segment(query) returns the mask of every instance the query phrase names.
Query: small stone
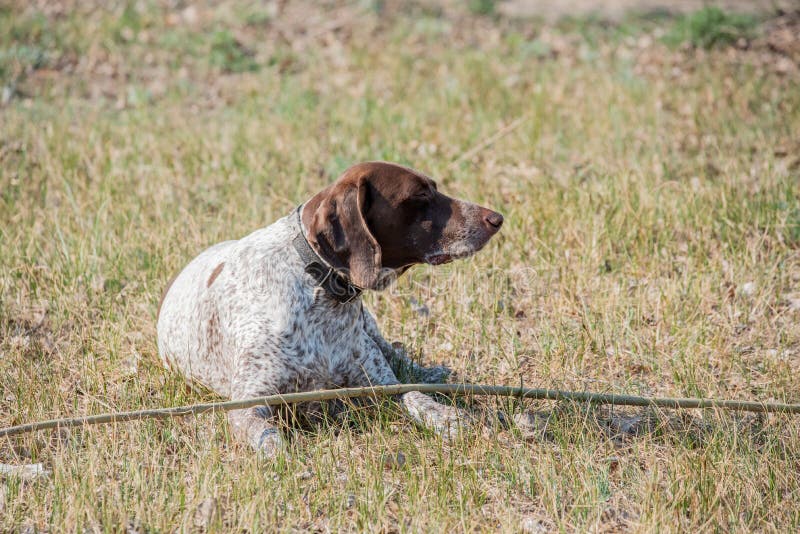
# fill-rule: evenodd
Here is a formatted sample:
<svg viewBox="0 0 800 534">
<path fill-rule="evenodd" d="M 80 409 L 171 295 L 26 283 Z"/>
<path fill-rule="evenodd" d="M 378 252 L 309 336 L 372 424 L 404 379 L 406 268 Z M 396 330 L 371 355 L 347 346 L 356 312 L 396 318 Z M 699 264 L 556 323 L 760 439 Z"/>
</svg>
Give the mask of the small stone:
<svg viewBox="0 0 800 534">
<path fill-rule="evenodd" d="M 620 434 L 631 435 L 639 435 L 646 430 L 647 422 L 643 416 L 639 415 L 627 416 L 619 415 L 610 417 L 609 425 L 612 430 Z"/>
<path fill-rule="evenodd" d="M 430 314 L 430 310 L 428 306 L 418 301 L 414 297 L 410 297 L 409 302 L 414 312 L 423 317 L 428 317 Z"/>
<path fill-rule="evenodd" d="M 782 295 L 785 301 L 791 311 L 800 311 L 800 293 L 793 293 L 789 294 Z"/>
<path fill-rule="evenodd" d="M 789 58 L 783 57 L 779 57 L 775 64 L 775 70 L 780 74 L 787 74 L 795 68 L 794 63 Z"/>
<path fill-rule="evenodd" d="M 741 293 L 747 297 L 751 297 L 755 293 L 756 289 L 756 284 L 751 281 L 744 283 L 741 287 Z"/>
<path fill-rule="evenodd" d="M 406 461 L 406 457 L 403 453 L 399 451 L 395 454 L 388 453 L 383 455 L 382 461 L 384 468 L 389 469 L 396 469 L 401 468 L 405 465 Z"/>
<path fill-rule="evenodd" d="M 24 480 L 33 480 L 42 477 L 46 477 L 50 475 L 50 471 L 45 469 L 41 463 L 35 464 L 12 465 L 8 464 L 0 464 L 0 476 L 5 477 L 14 476 Z"/>
<path fill-rule="evenodd" d="M 128 358 L 124 359 L 121 363 L 120 367 L 120 371 L 123 377 L 132 377 L 138 375 L 138 366 L 141 359 L 141 356 L 137 350 L 133 348 Z"/>
<path fill-rule="evenodd" d="M 135 33 L 131 27 L 125 26 L 127 27 L 123 27 L 120 31 L 120 36 L 123 40 L 128 41 L 132 41 L 135 37 Z"/>
<path fill-rule="evenodd" d="M 125 528 L 125 534 L 145 534 L 146 531 L 138 521 L 134 519 L 127 521 Z"/>
<path fill-rule="evenodd" d="M 209 524 L 213 521 L 217 506 L 217 500 L 214 498 L 207 498 L 201 502 L 199 506 L 195 509 L 194 522 L 195 526 L 202 528 L 207 528 Z"/>
<path fill-rule="evenodd" d="M 4 85 L 0 94 L 0 104 L 5 105 L 9 103 L 13 97 L 15 92 L 12 86 Z"/>
<path fill-rule="evenodd" d="M 194 6 L 189 6 L 184 9 L 181 14 L 181 17 L 186 24 L 192 25 L 198 22 L 199 16 L 198 9 Z"/>
<path fill-rule="evenodd" d="M 544 436 L 547 431 L 548 425 L 548 417 L 543 415 L 527 412 L 521 412 L 514 415 L 512 419 L 514 423 L 526 439 L 535 438 Z"/>
<path fill-rule="evenodd" d="M 608 465 L 610 471 L 615 471 L 619 466 L 620 461 L 619 457 L 615 456 L 611 456 L 607 458 Z"/>
<path fill-rule="evenodd" d="M 530 516 L 523 518 L 521 525 L 521 531 L 527 534 L 542 534 L 550 532 L 550 530 L 546 524 L 542 519 L 535 517 Z"/>
<path fill-rule="evenodd" d="M 96 293 L 100 293 L 105 290 L 106 280 L 102 275 L 96 275 L 92 277 L 90 284 L 91 289 Z"/>
<path fill-rule="evenodd" d="M 307 480 L 312 478 L 313 476 L 313 472 L 309 470 L 305 470 L 296 474 L 296 478 L 302 480 Z"/>
<path fill-rule="evenodd" d="M 12 349 L 21 350 L 27 349 L 31 344 L 31 340 L 30 336 L 24 335 L 15 335 L 9 337 L 9 343 Z"/>
</svg>

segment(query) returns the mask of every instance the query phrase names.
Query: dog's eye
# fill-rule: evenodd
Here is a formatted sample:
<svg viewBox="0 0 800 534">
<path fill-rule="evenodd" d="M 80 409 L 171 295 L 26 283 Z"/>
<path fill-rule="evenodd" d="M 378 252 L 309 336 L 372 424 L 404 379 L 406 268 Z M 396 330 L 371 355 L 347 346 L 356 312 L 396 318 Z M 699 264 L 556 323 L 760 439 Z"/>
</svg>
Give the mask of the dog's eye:
<svg viewBox="0 0 800 534">
<path fill-rule="evenodd" d="M 428 190 L 423 190 L 425 191 L 420 191 L 414 194 L 412 198 L 419 200 L 429 200 L 432 196 L 432 192 Z"/>
</svg>

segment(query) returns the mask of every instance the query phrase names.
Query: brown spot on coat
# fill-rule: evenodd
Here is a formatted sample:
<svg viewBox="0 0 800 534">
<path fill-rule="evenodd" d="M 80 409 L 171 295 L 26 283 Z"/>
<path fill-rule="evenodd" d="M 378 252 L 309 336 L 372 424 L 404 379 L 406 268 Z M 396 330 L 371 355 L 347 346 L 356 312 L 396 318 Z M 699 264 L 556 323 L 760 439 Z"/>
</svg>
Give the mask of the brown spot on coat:
<svg viewBox="0 0 800 534">
<path fill-rule="evenodd" d="M 210 287 L 214 282 L 223 269 L 225 263 L 223 262 L 222 262 L 213 270 L 207 282 L 207 287 Z"/>
</svg>

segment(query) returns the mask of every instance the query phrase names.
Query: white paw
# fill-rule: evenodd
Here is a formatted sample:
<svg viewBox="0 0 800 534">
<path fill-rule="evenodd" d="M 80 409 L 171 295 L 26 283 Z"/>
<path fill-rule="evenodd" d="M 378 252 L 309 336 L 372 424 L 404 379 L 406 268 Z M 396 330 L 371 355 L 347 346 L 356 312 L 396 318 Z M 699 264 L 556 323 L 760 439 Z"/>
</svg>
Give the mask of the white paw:
<svg viewBox="0 0 800 534">
<path fill-rule="evenodd" d="M 441 404 L 424 394 L 419 392 L 411 392 L 404 395 L 402 400 L 407 413 L 418 423 L 431 429 L 443 438 L 451 440 L 456 438 L 472 427 L 472 417 L 465 411 L 456 407 Z"/>
</svg>

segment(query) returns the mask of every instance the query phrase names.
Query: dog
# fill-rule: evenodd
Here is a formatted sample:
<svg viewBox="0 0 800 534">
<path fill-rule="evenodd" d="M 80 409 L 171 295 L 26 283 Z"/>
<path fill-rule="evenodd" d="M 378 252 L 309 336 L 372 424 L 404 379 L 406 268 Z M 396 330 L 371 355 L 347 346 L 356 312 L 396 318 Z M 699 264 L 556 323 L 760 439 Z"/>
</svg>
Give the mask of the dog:
<svg viewBox="0 0 800 534">
<path fill-rule="evenodd" d="M 214 245 L 195 258 L 166 286 L 157 317 L 158 350 L 165 366 L 179 370 L 188 381 L 200 383 L 226 398 L 237 399 L 320 389 L 398 384 L 390 363 L 401 355 L 383 338 L 371 313 L 363 307 L 360 296 L 363 290 L 380 290 L 416 263 L 438 265 L 477 253 L 503 225 L 503 216 L 495 211 L 441 194 L 432 178 L 409 168 L 386 162 L 366 162 L 349 167 L 336 181 L 278 221 L 243 238 Z M 230 411 L 228 417 L 235 438 L 268 456 L 273 456 L 284 447 L 272 407 L 263 406 Z M 456 407 L 442 405 L 420 392 L 409 392 L 398 399 L 406 412 L 416 421 L 444 435 L 466 423 L 466 414 Z"/>
</svg>

